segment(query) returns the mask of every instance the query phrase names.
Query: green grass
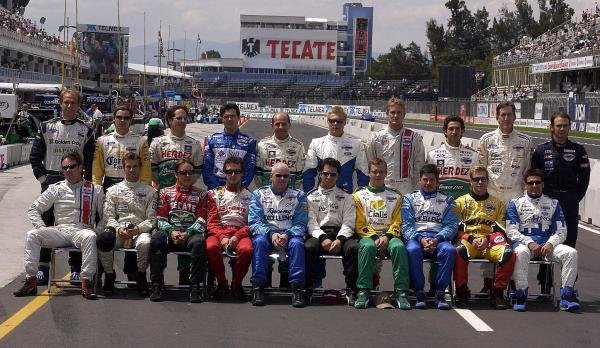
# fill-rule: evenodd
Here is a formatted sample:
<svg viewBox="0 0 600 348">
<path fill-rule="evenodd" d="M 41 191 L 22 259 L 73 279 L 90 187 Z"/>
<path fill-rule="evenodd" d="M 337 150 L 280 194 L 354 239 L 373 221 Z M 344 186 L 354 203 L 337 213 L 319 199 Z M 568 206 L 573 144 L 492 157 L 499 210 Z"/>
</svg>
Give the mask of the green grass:
<svg viewBox="0 0 600 348">
<path fill-rule="evenodd" d="M 600 139 L 600 133 L 590 133 L 578 131 L 571 130 L 569 133 L 569 137 L 577 138 L 592 139 Z M 542 135 L 547 135 L 549 138 L 549 129 L 545 128 L 538 128 L 519 126 L 515 126 L 515 129 L 534 133 L 538 133 Z M 468 129 L 487 129 L 492 130 L 497 128 L 497 125 L 477 124 L 467 124 L 466 127 Z M 429 124 L 436 123 L 440 124 L 443 122 L 439 122 L 417 119 L 406 119 L 413 123 Z"/>
</svg>

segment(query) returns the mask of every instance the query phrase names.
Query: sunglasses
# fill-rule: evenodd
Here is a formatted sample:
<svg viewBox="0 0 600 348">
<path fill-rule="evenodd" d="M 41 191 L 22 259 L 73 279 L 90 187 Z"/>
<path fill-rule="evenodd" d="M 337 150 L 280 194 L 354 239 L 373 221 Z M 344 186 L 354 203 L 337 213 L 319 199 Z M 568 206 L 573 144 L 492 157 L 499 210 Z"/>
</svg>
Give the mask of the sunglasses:
<svg viewBox="0 0 600 348">
<path fill-rule="evenodd" d="M 241 169 L 227 169 L 223 171 L 223 172 L 228 175 L 235 175 L 243 173 Z"/>
<path fill-rule="evenodd" d="M 470 179 L 472 180 L 470 181 L 475 182 L 487 182 L 488 179 L 485 177 L 474 177 Z"/>
<path fill-rule="evenodd" d="M 335 177 L 339 174 L 336 173 L 323 171 L 321 174 L 324 176 L 329 177 Z"/>
<path fill-rule="evenodd" d="M 339 120 L 331 119 L 327 119 L 328 123 L 333 124 L 341 124 L 345 123 L 345 120 Z"/>
<path fill-rule="evenodd" d="M 527 181 L 526 184 L 531 186 L 536 185 L 541 185 L 542 183 L 542 181 L 537 181 L 537 180 L 535 181 Z"/>
<path fill-rule="evenodd" d="M 288 174 L 275 174 L 275 177 L 278 178 L 288 178 L 291 176 Z"/>
<path fill-rule="evenodd" d="M 79 166 L 77 165 L 79 164 L 70 164 L 72 165 L 68 165 L 62 166 L 62 170 L 65 171 L 69 170 L 74 169 Z"/>
<path fill-rule="evenodd" d="M 177 171 L 178 176 L 179 175 L 186 176 L 190 176 L 194 175 L 194 171 L 190 170 L 184 170 L 182 171 Z"/>
</svg>

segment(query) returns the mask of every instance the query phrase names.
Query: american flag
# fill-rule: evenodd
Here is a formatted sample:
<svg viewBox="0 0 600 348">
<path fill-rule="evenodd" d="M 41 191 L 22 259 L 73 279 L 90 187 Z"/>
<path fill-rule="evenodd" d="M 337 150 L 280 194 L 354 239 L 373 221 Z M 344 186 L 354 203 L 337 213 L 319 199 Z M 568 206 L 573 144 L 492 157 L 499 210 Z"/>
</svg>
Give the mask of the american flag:
<svg viewBox="0 0 600 348">
<path fill-rule="evenodd" d="M 161 31 L 159 29 L 158 33 L 158 37 L 159 51 L 159 56 L 163 57 L 164 55 L 164 47 L 161 35 Z"/>
</svg>

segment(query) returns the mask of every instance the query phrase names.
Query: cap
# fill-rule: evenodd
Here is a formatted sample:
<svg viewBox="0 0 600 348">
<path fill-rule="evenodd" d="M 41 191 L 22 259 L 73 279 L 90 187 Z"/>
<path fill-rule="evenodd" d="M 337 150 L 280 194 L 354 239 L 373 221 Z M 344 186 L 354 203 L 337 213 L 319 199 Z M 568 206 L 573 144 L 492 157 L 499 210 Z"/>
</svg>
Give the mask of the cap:
<svg viewBox="0 0 600 348">
<path fill-rule="evenodd" d="M 151 118 L 148 122 L 148 126 L 162 127 L 162 121 L 158 118 Z"/>
<path fill-rule="evenodd" d="M 389 292 L 381 291 L 383 292 L 378 293 L 375 300 L 376 308 L 381 309 L 391 309 L 395 308 L 392 303 L 393 301 L 393 297 L 394 297 L 393 293 Z"/>
<path fill-rule="evenodd" d="M 336 305 L 341 303 L 342 296 L 341 295 L 340 291 L 336 290 L 325 290 L 321 298 L 321 304 L 328 305 Z"/>
</svg>

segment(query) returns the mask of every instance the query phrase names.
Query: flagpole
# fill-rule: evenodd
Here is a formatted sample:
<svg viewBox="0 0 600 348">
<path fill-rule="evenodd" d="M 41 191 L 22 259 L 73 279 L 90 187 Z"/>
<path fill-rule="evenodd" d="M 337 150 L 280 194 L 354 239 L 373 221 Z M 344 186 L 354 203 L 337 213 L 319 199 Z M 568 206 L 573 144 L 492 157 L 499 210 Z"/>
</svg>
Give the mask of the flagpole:
<svg viewBox="0 0 600 348">
<path fill-rule="evenodd" d="M 144 112 L 147 112 L 147 88 L 146 77 L 147 79 L 146 72 L 146 14 L 145 10 L 143 14 L 144 26 L 144 31 L 143 35 L 144 45 L 144 56 L 143 60 L 144 62 L 143 83 L 144 108 Z"/>
<path fill-rule="evenodd" d="M 162 64 L 163 46 L 161 34 L 162 26 L 162 20 L 160 20 L 159 23 L 159 33 L 158 62 L 159 83 L 160 98 L 162 103 L 163 94 L 162 77 L 161 66 Z"/>
</svg>

